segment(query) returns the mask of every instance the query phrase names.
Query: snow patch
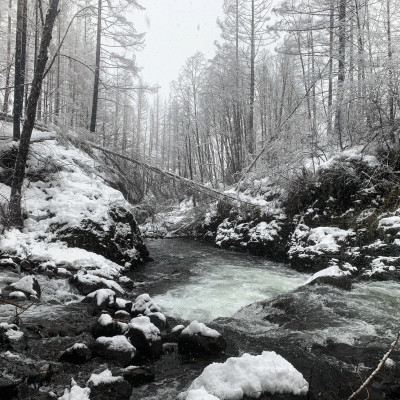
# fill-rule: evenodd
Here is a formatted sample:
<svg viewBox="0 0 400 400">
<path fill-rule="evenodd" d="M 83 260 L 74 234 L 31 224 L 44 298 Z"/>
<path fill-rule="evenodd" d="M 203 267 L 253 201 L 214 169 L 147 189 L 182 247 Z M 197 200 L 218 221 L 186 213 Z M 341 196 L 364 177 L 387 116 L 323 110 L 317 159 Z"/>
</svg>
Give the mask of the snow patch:
<svg viewBox="0 0 400 400">
<path fill-rule="evenodd" d="M 109 369 L 105 370 L 99 374 L 91 374 L 90 378 L 89 379 L 86 383 L 87 386 L 97 386 L 103 383 L 108 383 L 121 382 L 123 381 L 123 377 L 119 376 L 114 377 Z"/>
</svg>

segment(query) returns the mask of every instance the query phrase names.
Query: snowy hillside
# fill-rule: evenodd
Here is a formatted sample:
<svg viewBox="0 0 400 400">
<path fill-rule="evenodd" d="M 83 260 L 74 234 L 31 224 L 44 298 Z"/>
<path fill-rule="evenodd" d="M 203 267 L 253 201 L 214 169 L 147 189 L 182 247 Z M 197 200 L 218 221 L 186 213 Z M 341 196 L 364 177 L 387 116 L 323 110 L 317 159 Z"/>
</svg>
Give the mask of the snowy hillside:
<svg viewBox="0 0 400 400">
<path fill-rule="evenodd" d="M 100 163 L 64 140 L 61 145 L 55 133 L 44 133 L 34 132 L 24 185 L 22 202 L 25 219 L 23 231 L 12 229 L 5 232 L 0 241 L 0 249 L 3 258 L 10 257 L 14 259 L 25 260 L 37 265 L 52 269 L 61 267 L 72 270 L 105 268 L 109 270 L 119 271 L 139 263 L 148 257 L 148 253 L 141 239 L 134 219 L 131 212 L 132 208 L 119 191 L 112 188 L 105 182 Z M 1 185 L 0 190 L 2 202 L 1 206 L 5 213 L 10 194 L 11 166 L 17 150 L 14 143 L 9 142 L 1 147 Z M 3 227 L 7 227 L 6 212 L 2 222 Z M 100 274 L 113 275 L 111 272 Z"/>
</svg>

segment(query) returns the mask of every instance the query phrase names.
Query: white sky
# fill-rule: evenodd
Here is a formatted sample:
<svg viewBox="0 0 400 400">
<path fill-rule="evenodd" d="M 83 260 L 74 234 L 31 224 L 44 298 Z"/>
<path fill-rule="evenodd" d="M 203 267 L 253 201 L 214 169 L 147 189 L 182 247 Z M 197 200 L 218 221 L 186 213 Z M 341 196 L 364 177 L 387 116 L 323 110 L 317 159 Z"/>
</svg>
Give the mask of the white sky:
<svg viewBox="0 0 400 400">
<path fill-rule="evenodd" d="M 222 16 L 222 10 L 223 0 L 139 0 L 139 4 L 146 8 L 146 11 L 136 12 L 134 23 L 138 33 L 146 32 L 145 40 L 146 44 L 145 49 L 137 53 L 137 64 L 142 67 L 142 74 L 146 83 L 153 84 L 158 84 L 162 87 L 160 92 L 164 95 L 168 95 L 170 82 L 177 78 L 179 72 L 187 58 L 200 51 L 208 58 L 212 58 L 214 54 L 214 41 L 219 39 L 220 31 L 216 22 L 218 16 Z"/>
</svg>

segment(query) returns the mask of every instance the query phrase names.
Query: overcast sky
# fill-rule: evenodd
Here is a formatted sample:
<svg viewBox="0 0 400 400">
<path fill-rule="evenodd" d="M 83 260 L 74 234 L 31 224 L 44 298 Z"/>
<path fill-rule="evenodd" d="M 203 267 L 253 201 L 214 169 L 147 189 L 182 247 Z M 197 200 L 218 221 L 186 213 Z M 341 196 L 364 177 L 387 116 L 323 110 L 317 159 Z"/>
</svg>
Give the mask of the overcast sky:
<svg viewBox="0 0 400 400">
<path fill-rule="evenodd" d="M 218 39 L 220 34 L 216 21 L 218 16 L 222 16 L 222 10 L 223 0 L 140 0 L 139 3 L 147 10 L 135 13 L 135 26 L 138 32 L 146 32 L 145 40 L 146 44 L 145 49 L 137 53 L 137 63 L 143 67 L 142 74 L 146 82 L 162 86 L 161 93 L 165 95 L 169 93 L 169 81 L 176 79 L 178 74 L 186 59 L 198 51 L 203 52 L 210 59 L 214 54 L 214 41 Z"/>
</svg>

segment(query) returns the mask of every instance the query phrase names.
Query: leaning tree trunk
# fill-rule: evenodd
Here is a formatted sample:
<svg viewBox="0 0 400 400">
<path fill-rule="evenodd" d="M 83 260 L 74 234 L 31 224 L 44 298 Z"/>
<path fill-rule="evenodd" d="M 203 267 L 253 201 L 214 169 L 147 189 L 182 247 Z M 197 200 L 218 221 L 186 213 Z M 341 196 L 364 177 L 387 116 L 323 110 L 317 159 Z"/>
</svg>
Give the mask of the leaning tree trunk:
<svg viewBox="0 0 400 400">
<path fill-rule="evenodd" d="M 58 6 L 59 0 L 50 0 L 48 11 L 46 17 L 37 61 L 30 93 L 28 99 L 26 115 L 22 132 L 11 185 L 11 193 L 9 207 L 9 221 L 11 226 L 20 227 L 23 225 L 21 213 L 21 202 L 22 188 L 30 142 L 35 120 L 37 105 L 40 94 L 42 82 L 45 74 L 45 69 L 48 58 L 48 50 L 52 37 L 52 33 L 55 21 L 58 14 Z"/>
</svg>

